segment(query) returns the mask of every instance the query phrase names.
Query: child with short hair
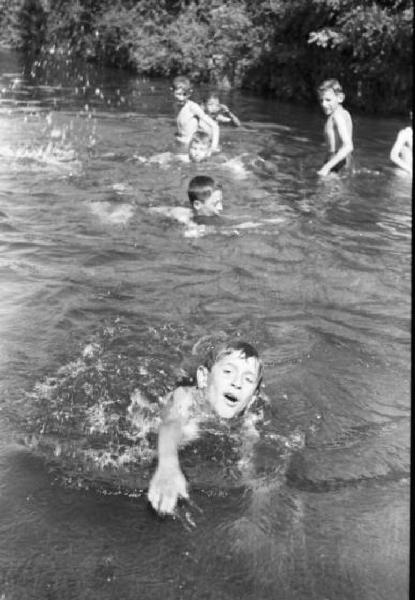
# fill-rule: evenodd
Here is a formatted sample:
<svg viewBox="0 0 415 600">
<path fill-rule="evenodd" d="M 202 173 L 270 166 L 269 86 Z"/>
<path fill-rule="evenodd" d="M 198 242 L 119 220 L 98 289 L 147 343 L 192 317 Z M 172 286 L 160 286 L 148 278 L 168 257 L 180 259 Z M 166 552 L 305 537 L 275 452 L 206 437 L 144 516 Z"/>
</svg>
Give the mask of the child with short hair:
<svg viewBox="0 0 415 600">
<path fill-rule="evenodd" d="M 396 139 L 390 153 L 390 158 L 393 163 L 411 175 L 413 170 L 413 152 L 412 148 L 413 144 L 413 132 L 412 125 L 411 125 L 399 131 Z M 409 115 L 412 122 L 412 110 Z"/>
<path fill-rule="evenodd" d="M 193 177 L 188 186 L 188 197 L 194 215 L 203 216 L 212 216 L 217 215 L 223 210 L 222 195 L 222 188 L 209 176 L 200 175 Z"/>
<path fill-rule="evenodd" d="M 193 135 L 190 141 L 188 149 L 188 157 L 191 162 L 201 162 L 211 156 L 212 149 L 211 148 L 211 137 L 207 132 L 198 130 Z"/>
<path fill-rule="evenodd" d="M 344 168 L 351 166 L 351 154 L 353 150 L 353 143 L 352 139 L 353 127 L 350 113 L 342 106 L 345 96 L 342 87 L 337 79 L 326 79 L 318 88 L 319 101 L 323 111 L 327 117 L 324 128 L 324 132 L 328 151 L 328 156 L 326 161 L 323 166 L 319 169 L 318 174 L 324 176 L 328 175 L 331 172 L 338 172 Z"/>
<path fill-rule="evenodd" d="M 176 220 L 186 226 L 185 237 L 197 237 L 206 233 L 207 228 L 205 223 L 196 222 L 208 217 L 214 217 L 219 215 L 223 209 L 221 186 L 214 181 L 210 176 L 199 175 L 192 178 L 188 186 L 188 196 L 190 204 L 190 208 L 181 206 L 165 206 L 153 207 L 151 211 Z"/>
<path fill-rule="evenodd" d="M 158 466 L 150 482 L 148 494 L 148 498 L 153 508 L 161 514 L 173 514 L 179 497 L 188 498 L 187 483 L 179 463 L 179 448 L 199 437 L 200 424 L 214 416 L 228 420 L 233 419 L 245 413 L 256 399 L 262 379 L 262 364 L 255 348 L 247 343 L 237 340 L 212 348 L 204 363 L 198 367 L 196 375 L 196 385 L 179 387 L 169 394 L 159 430 L 158 439 Z"/>
<path fill-rule="evenodd" d="M 225 104 L 221 104 L 219 96 L 217 92 L 210 92 L 202 106 L 206 114 L 216 121 L 221 124 L 231 124 L 237 127 L 241 126 L 240 120 L 230 110 Z"/>
<path fill-rule="evenodd" d="M 177 115 L 177 127 L 178 129 L 177 138 L 181 143 L 188 144 L 197 130 L 200 129 L 207 131 L 211 137 L 211 152 L 219 151 L 219 125 L 209 116 L 208 116 L 198 104 L 190 99 L 192 91 L 190 80 L 186 77 L 182 76 L 178 76 L 173 81 L 172 89 L 174 97 L 179 108 Z"/>
</svg>

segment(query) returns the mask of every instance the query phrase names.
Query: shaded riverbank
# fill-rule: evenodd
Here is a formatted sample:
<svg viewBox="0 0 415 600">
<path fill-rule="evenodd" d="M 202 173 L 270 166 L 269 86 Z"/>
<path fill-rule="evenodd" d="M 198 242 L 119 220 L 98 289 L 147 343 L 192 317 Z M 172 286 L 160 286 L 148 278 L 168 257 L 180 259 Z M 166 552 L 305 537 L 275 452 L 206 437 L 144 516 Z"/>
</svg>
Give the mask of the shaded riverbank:
<svg viewBox="0 0 415 600">
<path fill-rule="evenodd" d="M 30 53 L 40 62 L 60 58 L 63 64 L 75 56 L 109 66 L 128 69 L 140 75 L 172 77 L 178 73 L 187 74 L 196 82 L 202 82 L 225 89 L 241 87 L 281 99 L 314 105 L 316 86 L 325 78 L 336 77 L 342 81 L 349 105 L 367 113 L 408 114 L 412 96 L 412 40 L 413 4 L 408 0 L 378 1 L 358 4 L 352 0 L 296 0 L 292 2 L 272 2 L 268 0 L 252 3 L 245 0 L 184 2 L 180 0 L 157 2 L 150 0 L 135 2 L 123 0 L 95 3 L 88 0 L 73 0 L 63 3 L 51 3 L 46 0 L 14 0 L 0 7 L 1 37 L 3 41 Z"/>
</svg>

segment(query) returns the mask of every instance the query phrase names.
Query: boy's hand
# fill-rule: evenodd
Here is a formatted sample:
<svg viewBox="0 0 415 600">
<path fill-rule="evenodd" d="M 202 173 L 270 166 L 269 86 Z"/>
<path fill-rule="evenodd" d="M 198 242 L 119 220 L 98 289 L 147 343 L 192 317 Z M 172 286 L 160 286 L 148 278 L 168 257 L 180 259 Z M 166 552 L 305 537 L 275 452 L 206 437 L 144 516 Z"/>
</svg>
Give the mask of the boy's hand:
<svg viewBox="0 0 415 600">
<path fill-rule="evenodd" d="M 318 172 L 317 170 L 317 174 L 321 176 L 326 176 L 330 173 L 331 169 L 326 166 L 323 166 Z"/>
<path fill-rule="evenodd" d="M 158 467 L 150 483 L 148 494 L 148 498 L 154 510 L 161 514 L 173 514 L 179 497 L 188 498 L 187 485 L 185 477 L 179 467 L 174 467 L 169 466 L 168 469 Z"/>
</svg>

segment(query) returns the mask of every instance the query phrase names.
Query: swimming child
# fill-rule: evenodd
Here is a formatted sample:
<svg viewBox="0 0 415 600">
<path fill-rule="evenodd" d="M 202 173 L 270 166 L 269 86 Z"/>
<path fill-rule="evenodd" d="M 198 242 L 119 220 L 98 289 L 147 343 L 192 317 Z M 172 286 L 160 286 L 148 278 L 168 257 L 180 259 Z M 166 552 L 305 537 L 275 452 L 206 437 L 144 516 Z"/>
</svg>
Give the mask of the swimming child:
<svg viewBox="0 0 415 600">
<path fill-rule="evenodd" d="M 188 157 L 191 162 L 201 162 L 206 159 L 210 157 L 212 152 L 211 145 L 211 137 L 207 132 L 198 130 L 193 135 L 190 141 L 188 151 Z"/>
<path fill-rule="evenodd" d="M 186 226 L 185 237 L 194 237 L 206 233 L 206 223 L 196 222 L 207 218 L 218 216 L 223 211 L 222 192 L 221 187 L 209 176 L 199 175 L 192 178 L 188 186 L 188 196 L 191 208 L 179 206 L 168 206 L 152 207 L 152 211 L 174 219 Z"/>
<path fill-rule="evenodd" d="M 215 92 L 211 92 L 206 99 L 202 107 L 206 113 L 208 115 L 217 122 L 221 124 L 231 124 L 237 127 L 241 126 L 240 120 L 235 116 L 225 104 L 220 103 L 219 95 Z"/>
<path fill-rule="evenodd" d="M 178 141 L 187 145 L 190 141 L 197 130 L 202 129 L 211 135 L 211 151 L 215 152 L 219 151 L 219 125 L 209 116 L 208 116 L 198 104 L 190 99 L 192 90 L 190 82 L 188 78 L 183 76 L 178 76 L 173 81 L 173 94 L 179 109 L 177 115 L 177 126 L 178 130 L 177 137 Z"/>
<path fill-rule="evenodd" d="M 324 128 L 324 132 L 328 149 L 328 156 L 326 161 L 323 166 L 319 169 L 318 174 L 324 176 L 328 175 L 331 172 L 337 172 L 351 166 L 351 156 L 353 149 L 352 135 L 353 131 L 352 121 L 350 113 L 344 109 L 342 104 L 344 100 L 345 96 L 340 83 L 335 79 L 327 79 L 318 88 L 319 101 L 323 111 L 327 117 Z"/>
<path fill-rule="evenodd" d="M 187 153 L 177 153 L 168 151 L 152 155 L 148 158 L 134 154 L 134 158 L 144 164 L 156 164 L 162 167 L 166 167 L 178 162 L 183 163 L 188 163 L 192 162 L 197 163 L 201 162 L 211 156 L 211 137 L 207 132 L 198 130 L 193 135 L 189 143 Z"/>
<path fill-rule="evenodd" d="M 406 172 L 412 175 L 413 165 L 413 153 L 412 149 L 413 141 L 413 131 L 412 126 L 407 126 L 407 127 L 399 131 L 396 139 L 390 153 L 390 160 Z M 410 113 L 410 119 L 412 122 L 412 110 Z"/>
<path fill-rule="evenodd" d="M 158 434 L 158 465 L 149 485 L 148 498 L 153 508 L 161 514 L 173 514 L 179 497 L 188 498 L 187 483 L 179 463 L 179 448 L 199 438 L 199 426 L 205 421 L 214 417 L 227 420 L 233 419 L 245 413 L 253 403 L 257 396 L 262 379 L 262 365 L 257 352 L 250 344 L 240 341 L 225 343 L 212 349 L 204 363 L 198 367 L 196 375 L 196 385 L 178 387 L 168 395 Z"/>
</svg>

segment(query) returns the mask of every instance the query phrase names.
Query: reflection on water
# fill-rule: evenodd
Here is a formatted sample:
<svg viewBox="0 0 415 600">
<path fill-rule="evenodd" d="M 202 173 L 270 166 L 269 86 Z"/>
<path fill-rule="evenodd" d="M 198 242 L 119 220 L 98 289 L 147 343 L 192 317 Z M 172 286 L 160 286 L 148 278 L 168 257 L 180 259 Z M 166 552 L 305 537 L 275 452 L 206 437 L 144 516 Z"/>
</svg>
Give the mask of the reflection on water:
<svg viewBox="0 0 415 600">
<path fill-rule="evenodd" d="M 222 131 L 223 151 L 238 169 L 213 161 L 201 165 L 177 164 L 168 169 L 133 159 L 175 149 L 167 82 L 141 80 L 116 72 L 82 68 L 59 70 L 47 65 L 28 79 L 12 55 L 0 54 L 0 230 L 1 234 L 0 383 L 0 598 L 169 598 L 400 599 L 407 594 L 408 548 L 409 394 L 411 183 L 388 166 L 388 152 L 401 123 L 356 117 L 356 173 L 348 178 L 316 178 L 322 139 L 320 114 L 237 93 L 229 100 L 245 127 Z M 176 381 L 196 367 L 192 349 L 207 335 L 232 335 L 236 333 L 257 345 L 264 359 L 266 418 L 260 426 L 261 439 L 252 453 L 248 478 L 234 470 L 232 448 L 216 437 L 186 458 L 196 507 L 181 507 L 183 519 L 160 520 L 150 513 L 143 497 L 133 493 L 147 485 L 142 456 L 154 459 L 155 406 Z M 197 173 L 210 174 L 224 186 L 224 214 L 206 234 L 186 237 L 184 226 L 150 209 L 162 206 L 187 206 L 187 181 Z M 253 156 L 270 162 L 272 169 L 251 169 Z M 125 495 L 103 495 L 118 489 Z"/>
</svg>

